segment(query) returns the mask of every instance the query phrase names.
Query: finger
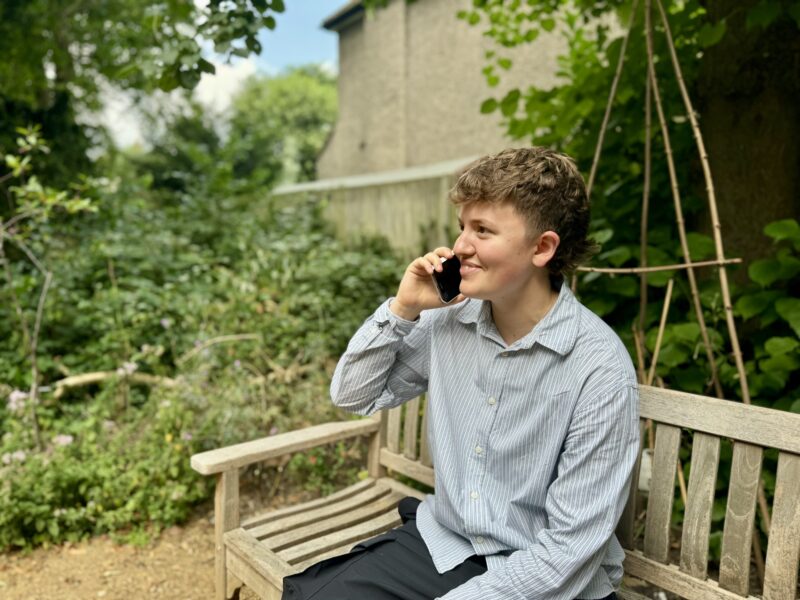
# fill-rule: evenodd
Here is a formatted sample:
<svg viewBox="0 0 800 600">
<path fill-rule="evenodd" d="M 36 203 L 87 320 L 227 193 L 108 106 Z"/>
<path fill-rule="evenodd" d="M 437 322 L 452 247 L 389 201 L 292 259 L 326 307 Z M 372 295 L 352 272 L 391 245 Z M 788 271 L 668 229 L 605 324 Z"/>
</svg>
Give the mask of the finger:
<svg viewBox="0 0 800 600">
<path fill-rule="evenodd" d="M 425 273 L 426 274 L 432 274 L 434 271 L 434 266 L 435 264 L 429 255 L 425 255 L 414 260 L 411 265 L 412 269 L 419 274 Z"/>
<path fill-rule="evenodd" d="M 441 257 L 446 258 L 451 258 L 455 255 L 452 249 L 448 247 L 439 247 L 432 251 L 435 254 Z"/>
<path fill-rule="evenodd" d="M 443 257 L 436 253 L 436 251 L 433 251 L 428 253 L 424 257 L 428 262 L 434 270 L 438 271 L 442 271 L 441 263 Z"/>
</svg>

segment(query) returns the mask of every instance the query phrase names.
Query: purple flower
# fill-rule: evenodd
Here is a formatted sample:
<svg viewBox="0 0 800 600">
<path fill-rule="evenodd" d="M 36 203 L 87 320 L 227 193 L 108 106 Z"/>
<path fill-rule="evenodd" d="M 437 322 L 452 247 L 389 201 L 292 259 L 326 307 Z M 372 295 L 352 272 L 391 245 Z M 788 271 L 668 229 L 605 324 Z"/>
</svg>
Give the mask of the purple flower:
<svg viewBox="0 0 800 600">
<path fill-rule="evenodd" d="M 279 431 L 278 427 L 277 426 L 273 426 L 269 431 L 269 435 L 271 436 L 276 435 Z"/>
<path fill-rule="evenodd" d="M 73 435 L 65 434 L 59 434 L 52 439 L 53 443 L 58 446 L 67 446 L 73 443 L 74 439 Z"/>
<path fill-rule="evenodd" d="M 233 364 L 236 369 L 240 369 L 241 367 L 241 361 L 238 359 L 236 359 Z"/>
<path fill-rule="evenodd" d="M 190 441 L 193 439 L 193 435 L 189 432 L 183 432 L 181 435 L 181 439 L 185 441 Z"/>
</svg>

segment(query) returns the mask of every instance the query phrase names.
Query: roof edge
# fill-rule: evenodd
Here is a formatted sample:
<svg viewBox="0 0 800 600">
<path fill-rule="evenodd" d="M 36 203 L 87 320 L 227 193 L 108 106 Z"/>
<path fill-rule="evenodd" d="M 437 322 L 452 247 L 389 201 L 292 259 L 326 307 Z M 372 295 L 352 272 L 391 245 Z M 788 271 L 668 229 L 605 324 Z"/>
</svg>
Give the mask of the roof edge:
<svg viewBox="0 0 800 600">
<path fill-rule="evenodd" d="M 365 10 L 362 0 L 352 0 L 324 20 L 321 26 L 327 30 L 337 32 L 356 20 L 361 19 Z"/>
</svg>

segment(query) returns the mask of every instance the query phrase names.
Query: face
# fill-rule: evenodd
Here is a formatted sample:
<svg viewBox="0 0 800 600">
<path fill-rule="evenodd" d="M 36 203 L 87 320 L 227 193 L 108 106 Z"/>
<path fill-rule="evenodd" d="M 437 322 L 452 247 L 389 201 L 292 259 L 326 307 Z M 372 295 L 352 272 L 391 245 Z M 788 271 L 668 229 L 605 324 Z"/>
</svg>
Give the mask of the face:
<svg viewBox="0 0 800 600">
<path fill-rule="evenodd" d="M 461 292 L 468 297 L 496 301 L 519 298 L 530 287 L 533 279 L 542 275 L 535 263 L 537 244 L 528 237 L 525 221 L 510 204 L 473 203 L 461 207 L 459 211 L 459 221 L 461 232 L 454 245 L 453 250 L 461 262 Z"/>
</svg>

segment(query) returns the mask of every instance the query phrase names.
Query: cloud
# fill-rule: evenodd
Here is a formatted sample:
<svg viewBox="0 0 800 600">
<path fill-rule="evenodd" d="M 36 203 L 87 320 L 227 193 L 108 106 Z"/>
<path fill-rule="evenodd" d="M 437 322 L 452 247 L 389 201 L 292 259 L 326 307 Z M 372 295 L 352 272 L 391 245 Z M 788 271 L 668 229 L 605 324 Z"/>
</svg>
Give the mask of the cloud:
<svg viewBox="0 0 800 600">
<path fill-rule="evenodd" d="M 210 60 L 215 66 L 217 72 L 213 75 L 204 73 L 200 82 L 194 92 L 194 97 L 208 108 L 219 113 L 225 112 L 230 105 L 232 97 L 236 94 L 241 87 L 245 79 L 256 73 L 256 64 L 254 60 L 248 59 L 239 60 L 232 64 L 226 64 L 220 61 Z"/>
</svg>

